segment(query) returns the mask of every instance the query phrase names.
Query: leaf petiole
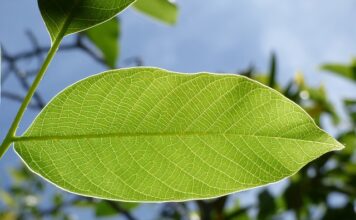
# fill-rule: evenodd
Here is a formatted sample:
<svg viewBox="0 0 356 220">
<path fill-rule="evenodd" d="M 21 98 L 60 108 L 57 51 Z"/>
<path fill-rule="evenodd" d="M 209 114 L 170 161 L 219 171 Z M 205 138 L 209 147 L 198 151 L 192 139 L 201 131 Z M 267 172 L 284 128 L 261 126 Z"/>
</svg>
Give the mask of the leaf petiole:
<svg viewBox="0 0 356 220">
<path fill-rule="evenodd" d="M 16 133 L 17 130 L 21 120 L 25 112 L 25 111 L 30 103 L 32 98 L 46 71 L 54 56 L 55 55 L 64 36 L 64 32 L 63 32 L 59 34 L 59 35 L 53 42 L 49 51 L 38 73 L 22 103 L 10 128 L 3 142 L 0 147 L 0 160 L 2 157 L 9 148 L 15 137 Z"/>
</svg>

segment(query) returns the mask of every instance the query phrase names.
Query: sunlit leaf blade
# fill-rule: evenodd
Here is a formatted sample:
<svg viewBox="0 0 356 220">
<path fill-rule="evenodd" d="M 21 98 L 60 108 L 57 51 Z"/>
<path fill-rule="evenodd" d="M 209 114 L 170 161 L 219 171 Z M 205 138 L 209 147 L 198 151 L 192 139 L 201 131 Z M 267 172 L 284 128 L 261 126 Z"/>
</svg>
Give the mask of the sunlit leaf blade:
<svg viewBox="0 0 356 220">
<path fill-rule="evenodd" d="M 168 0 L 137 0 L 133 6 L 139 11 L 163 22 L 172 25 L 176 23 L 178 15 L 178 8 L 176 4 L 171 2 Z"/>
<path fill-rule="evenodd" d="M 103 1 L 99 0 L 38 0 L 38 4 L 43 18 L 52 40 L 53 41 L 60 37 L 85 30 L 108 20 L 116 15 L 130 5 L 135 0 L 107 0 Z"/>
<path fill-rule="evenodd" d="M 120 24 L 118 19 L 114 18 L 109 21 L 90 29 L 84 32 L 91 42 L 99 49 L 102 54 L 104 60 L 109 67 L 114 68 L 116 64 L 118 57 L 120 49 L 119 48 L 120 28 Z"/>
<path fill-rule="evenodd" d="M 32 170 L 58 186 L 75 193 L 108 199 L 130 201 L 170 201 L 209 198 L 244 190 L 280 180 L 293 174 L 310 161 L 329 151 L 341 149 L 342 145 L 316 126 L 312 119 L 299 107 L 274 90 L 242 76 L 203 73 L 195 74 L 180 74 L 154 68 L 132 68 L 112 71 L 90 77 L 67 88 L 52 100 L 39 115 L 21 139 L 16 139 L 15 148 L 18 154 Z"/>
<path fill-rule="evenodd" d="M 352 64 L 334 64 L 332 63 L 323 65 L 321 68 L 323 70 L 328 71 L 343 77 L 356 81 L 356 59 L 355 59 L 350 63 Z"/>
</svg>

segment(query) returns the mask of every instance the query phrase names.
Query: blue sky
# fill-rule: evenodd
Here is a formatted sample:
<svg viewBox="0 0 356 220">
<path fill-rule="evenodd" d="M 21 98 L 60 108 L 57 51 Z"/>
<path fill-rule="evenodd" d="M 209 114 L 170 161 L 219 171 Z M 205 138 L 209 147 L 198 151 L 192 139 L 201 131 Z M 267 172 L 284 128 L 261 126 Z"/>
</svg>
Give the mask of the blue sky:
<svg viewBox="0 0 356 220">
<path fill-rule="evenodd" d="M 356 2 L 352 0 L 337 1 L 333 0 L 278 0 L 221 0 L 217 1 L 189 0 L 177 0 L 180 8 L 180 16 L 176 26 L 170 27 L 154 21 L 130 9 L 125 11 L 121 16 L 122 23 L 121 60 L 134 56 L 140 56 L 147 65 L 185 72 L 212 71 L 233 72 L 244 69 L 253 64 L 261 71 L 267 70 L 270 53 L 273 51 L 277 53 L 279 64 L 279 79 L 283 84 L 293 77 L 297 71 L 302 71 L 306 76 L 308 82 L 314 85 L 325 84 L 332 99 L 337 103 L 340 97 L 355 97 L 356 87 L 343 80 L 318 70 L 319 65 L 328 61 L 347 62 L 356 54 L 356 29 L 354 25 L 356 18 Z M 12 54 L 32 47 L 25 34 L 25 30 L 30 29 L 38 38 L 43 46 L 50 43 L 49 38 L 37 8 L 36 0 L 0 0 L 0 42 Z M 46 101 L 50 100 L 56 93 L 78 80 L 95 73 L 105 70 L 105 68 L 79 52 L 65 52 L 57 55 L 39 89 Z M 0 108 L 0 139 L 4 136 L 20 104 L 3 99 Z M 0 187 L 5 177 L 2 171 L 20 162 L 11 149 L 0 163 Z M 28 111 L 18 132 L 23 132 L 38 112 Z M 9 91 L 23 92 L 19 85 L 14 79 L 10 79 L 4 86 Z M 73 38 L 69 37 L 63 43 L 70 42 Z"/>
</svg>

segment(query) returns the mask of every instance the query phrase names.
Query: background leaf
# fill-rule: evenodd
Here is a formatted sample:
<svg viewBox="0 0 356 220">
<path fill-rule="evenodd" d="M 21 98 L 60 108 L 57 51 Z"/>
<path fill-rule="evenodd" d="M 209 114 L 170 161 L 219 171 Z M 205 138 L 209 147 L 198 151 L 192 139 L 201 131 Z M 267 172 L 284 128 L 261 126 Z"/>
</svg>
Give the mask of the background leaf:
<svg viewBox="0 0 356 220">
<path fill-rule="evenodd" d="M 63 35 L 63 36 L 85 30 L 108 20 L 116 15 L 130 5 L 135 0 L 107 0 L 103 1 L 95 0 L 38 0 L 39 7 L 43 18 L 53 42 L 55 40 L 60 36 Z"/>
<path fill-rule="evenodd" d="M 88 38 L 101 52 L 104 59 L 106 63 L 109 67 L 114 68 L 119 55 L 120 47 L 119 49 L 120 28 L 120 24 L 117 18 L 113 18 L 113 19 L 95 27 L 85 31 L 85 34 Z"/>
<path fill-rule="evenodd" d="M 276 78 L 277 72 L 276 74 L 277 70 L 276 68 L 277 64 L 277 59 L 275 53 L 272 53 L 270 63 L 269 80 L 268 86 L 272 88 L 274 88 L 277 80 Z"/>
<path fill-rule="evenodd" d="M 312 119 L 299 107 L 274 90 L 242 76 L 199 73 L 201 74 L 180 74 L 153 68 L 132 68 L 112 71 L 91 77 L 77 83 L 62 92 L 43 110 L 24 135 L 16 140 L 15 149 L 23 160 L 33 171 L 66 190 L 80 194 L 116 200 L 137 201 L 165 201 L 210 198 L 278 181 L 293 174 L 310 161 L 329 151 L 340 149 L 344 147 L 316 126 Z"/>
<path fill-rule="evenodd" d="M 353 59 L 351 63 L 352 64 L 346 65 L 348 64 L 325 64 L 320 68 L 323 70 L 331 72 L 343 77 L 356 81 L 356 59 Z"/>
<path fill-rule="evenodd" d="M 277 206 L 275 203 L 274 198 L 270 193 L 268 190 L 264 190 L 258 195 L 259 207 L 260 207 L 258 213 L 258 219 L 271 219 L 272 215 L 276 212 L 277 208 Z"/>
<path fill-rule="evenodd" d="M 101 201 L 96 205 L 95 212 L 96 217 L 105 217 L 110 216 L 117 215 L 117 210 L 115 209 L 106 202 L 105 201 Z"/>
<path fill-rule="evenodd" d="M 178 14 L 178 8 L 176 4 L 171 2 L 167 0 L 139 0 L 134 3 L 134 8 L 135 8 L 139 11 L 161 21 L 171 25 L 175 24 L 177 20 Z"/>
</svg>

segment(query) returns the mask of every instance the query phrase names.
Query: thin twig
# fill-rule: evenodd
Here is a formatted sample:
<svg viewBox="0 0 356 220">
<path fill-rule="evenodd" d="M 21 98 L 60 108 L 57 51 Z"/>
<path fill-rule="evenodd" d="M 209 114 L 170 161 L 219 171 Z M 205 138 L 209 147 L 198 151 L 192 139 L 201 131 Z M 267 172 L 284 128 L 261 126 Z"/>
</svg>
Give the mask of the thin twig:
<svg viewBox="0 0 356 220">
<path fill-rule="evenodd" d="M 24 88 L 25 91 L 28 91 L 30 87 L 30 85 L 26 78 L 26 73 L 22 72 L 18 67 L 16 63 L 16 59 L 8 55 L 8 53 L 3 48 L 3 57 L 8 60 L 10 70 L 15 73 L 15 75 L 23 88 Z M 37 90 L 34 94 L 34 98 L 39 108 L 43 108 L 45 104 L 42 98 L 38 93 Z"/>
<path fill-rule="evenodd" d="M 33 76 L 38 73 L 38 69 L 33 70 L 24 72 L 18 67 L 17 63 L 22 60 L 26 59 L 30 59 L 37 58 L 40 64 L 43 60 L 43 54 L 47 53 L 50 48 L 49 46 L 41 47 L 38 42 L 38 41 L 31 31 L 27 31 L 26 33 L 29 38 L 32 45 L 33 45 L 33 49 L 13 55 L 11 55 L 7 52 L 5 48 L 2 48 L 3 61 L 9 65 L 3 75 L 1 83 L 2 84 L 7 80 L 9 75 L 13 73 L 18 80 L 25 91 L 28 91 L 30 85 L 28 81 L 28 78 Z M 77 38 L 74 43 L 64 45 L 60 47 L 60 51 L 64 51 L 71 50 L 80 49 L 99 63 L 106 66 L 105 60 L 97 54 L 84 44 L 82 35 L 77 35 Z M 35 107 L 39 109 L 44 108 L 45 102 L 39 94 L 38 92 L 35 92 L 34 97 L 37 107 Z M 18 95 L 15 94 L 11 95 L 8 93 L 3 97 L 20 101 Z M 30 106 L 33 107 L 33 104 Z"/>
<path fill-rule="evenodd" d="M 25 98 L 17 94 L 11 92 L 3 91 L 2 92 L 2 96 L 5 98 L 16 101 L 21 103 L 23 100 Z M 43 109 L 39 106 L 35 104 L 31 103 L 28 107 L 32 109 L 39 110 Z"/>
</svg>

